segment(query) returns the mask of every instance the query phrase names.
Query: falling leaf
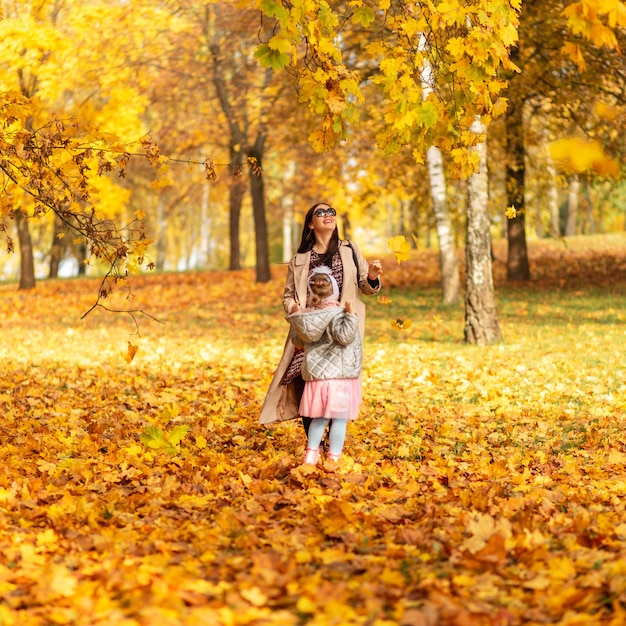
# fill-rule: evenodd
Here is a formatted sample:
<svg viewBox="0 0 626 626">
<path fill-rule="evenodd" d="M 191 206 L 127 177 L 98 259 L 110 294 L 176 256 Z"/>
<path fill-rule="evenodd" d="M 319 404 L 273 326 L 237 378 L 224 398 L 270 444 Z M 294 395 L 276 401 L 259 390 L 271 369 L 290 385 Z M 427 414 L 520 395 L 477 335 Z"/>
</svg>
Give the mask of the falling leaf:
<svg viewBox="0 0 626 626">
<path fill-rule="evenodd" d="M 411 327 L 412 323 L 411 320 L 406 320 L 399 318 L 397 318 L 391 322 L 391 326 L 397 330 L 406 330 Z"/>
<path fill-rule="evenodd" d="M 127 352 L 124 357 L 125 359 L 128 363 L 132 362 L 138 350 L 138 346 L 135 345 L 130 342 L 128 342 L 128 348 Z"/>
<path fill-rule="evenodd" d="M 388 239 L 388 247 L 395 256 L 397 263 L 408 260 L 410 257 L 411 246 L 408 240 L 402 235 L 399 235 Z"/>
<path fill-rule="evenodd" d="M 506 208 L 505 214 L 508 219 L 513 219 L 517 217 L 518 213 L 517 209 L 513 206 Z"/>
</svg>

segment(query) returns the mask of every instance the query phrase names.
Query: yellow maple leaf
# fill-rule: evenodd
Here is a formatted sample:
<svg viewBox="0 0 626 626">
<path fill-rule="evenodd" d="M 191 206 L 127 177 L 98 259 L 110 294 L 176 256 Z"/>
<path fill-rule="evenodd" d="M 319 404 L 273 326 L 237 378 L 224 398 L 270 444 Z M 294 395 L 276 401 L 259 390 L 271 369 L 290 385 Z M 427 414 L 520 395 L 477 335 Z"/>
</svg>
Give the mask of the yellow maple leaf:
<svg viewBox="0 0 626 626">
<path fill-rule="evenodd" d="M 506 208 L 505 214 L 508 219 L 512 219 L 516 218 L 518 213 L 516 208 L 513 206 Z"/>
<path fill-rule="evenodd" d="M 409 446 L 405 444 L 403 444 L 398 447 L 397 453 L 398 457 L 403 458 L 408 458 L 410 455 L 411 451 Z"/>
<path fill-rule="evenodd" d="M 399 235 L 394 237 L 389 238 L 387 243 L 388 247 L 395 256 L 397 262 L 399 263 L 402 261 L 409 259 L 410 251 L 411 246 L 408 240 L 402 235 Z"/>
<path fill-rule="evenodd" d="M 559 580 L 566 580 L 574 578 L 576 575 L 576 567 L 574 561 L 567 556 L 557 556 L 549 560 L 548 567 L 548 571 L 551 578 Z"/>
<path fill-rule="evenodd" d="M 563 55 L 567 56 L 570 60 L 576 64 L 580 71 L 585 71 L 586 67 L 586 63 L 580 46 L 577 44 L 570 42 L 566 42 L 562 47 L 561 51 Z"/>
<path fill-rule="evenodd" d="M 477 552 L 486 546 L 487 542 L 496 530 L 496 524 L 494 518 L 488 514 L 479 514 L 467 524 L 467 528 L 472 535 L 462 543 L 461 547 L 473 553 Z"/>
</svg>

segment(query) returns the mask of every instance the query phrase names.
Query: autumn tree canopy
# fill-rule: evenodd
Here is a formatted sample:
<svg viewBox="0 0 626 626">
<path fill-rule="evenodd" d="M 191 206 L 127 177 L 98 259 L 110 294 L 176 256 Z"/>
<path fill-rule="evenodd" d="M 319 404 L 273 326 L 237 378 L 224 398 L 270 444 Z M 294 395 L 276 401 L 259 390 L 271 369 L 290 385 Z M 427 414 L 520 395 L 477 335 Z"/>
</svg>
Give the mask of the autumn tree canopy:
<svg viewBox="0 0 626 626">
<path fill-rule="evenodd" d="M 430 193 L 423 164 L 432 145 L 442 152 L 448 194 L 457 194 L 450 204 L 455 241 L 464 241 L 464 185 L 454 181 L 474 172 L 479 154 L 471 148 L 489 135 L 489 146 L 505 143 L 501 120 L 506 111 L 516 110 L 519 90 L 532 105 L 533 133 L 525 133 L 523 154 L 532 155 L 551 141 L 550 162 L 558 174 L 589 171 L 596 177 L 620 177 L 623 69 L 616 60 L 624 28 L 623 3 L 617 0 L 552 3 L 529 31 L 533 5 L 510 2 L 401 2 L 301 3 L 261 2 L 212 4 L 136 2 L 128 5 L 93 0 L 63 3 L 2 3 L 0 75 L 5 94 L 13 93 L 39 112 L 36 120 L 26 107 L 15 119 L 31 134 L 58 119 L 88 146 L 117 161 L 136 152 L 149 131 L 159 147 L 156 169 L 124 162 L 125 180 L 115 174 L 99 176 L 95 160 L 85 170 L 97 219 L 124 224 L 144 214 L 147 238 L 156 242 L 147 255 L 159 268 L 228 262 L 240 230 L 242 259 L 259 266 L 259 258 L 277 260 L 297 236 L 300 212 L 322 196 L 337 198 L 347 232 L 365 226 L 372 247 L 381 246 L 401 230 L 424 246 L 434 243 Z M 40 212 L 27 194 L 16 212 L 7 205 L 20 197 L 9 176 L 3 181 L 12 199 L 4 199 L 5 232 L 41 265 L 57 255 L 79 255 L 81 268 L 89 266 L 76 237 L 64 235 L 61 219 Z M 531 43 L 549 39 L 554 25 L 563 39 L 542 44 L 546 71 L 572 77 L 561 101 L 532 96 L 543 82 L 525 58 L 533 58 Z M 588 194 L 597 222 L 624 223 L 619 207 L 619 185 L 598 180 Z M 496 237 L 506 209 L 516 208 L 498 188 L 503 174 L 490 167 L 490 227 Z M 262 146 L 262 186 L 241 167 L 240 156 L 258 154 Z M 478 116 L 487 133 L 475 134 L 470 128 Z M 566 192 L 566 183 L 554 176 L 555 195 Z M 593 77 L 601 77 L 593 94 L 585 87 Z M 227 170 L 244 174 L 232 185 Z M 544 176 L 540 167 L 527 175 L 534 180 Z M 227 227 L 240 214 L 241 226 Z M 6 147 L 17 136 L 4 135 Z"/>
</svg>

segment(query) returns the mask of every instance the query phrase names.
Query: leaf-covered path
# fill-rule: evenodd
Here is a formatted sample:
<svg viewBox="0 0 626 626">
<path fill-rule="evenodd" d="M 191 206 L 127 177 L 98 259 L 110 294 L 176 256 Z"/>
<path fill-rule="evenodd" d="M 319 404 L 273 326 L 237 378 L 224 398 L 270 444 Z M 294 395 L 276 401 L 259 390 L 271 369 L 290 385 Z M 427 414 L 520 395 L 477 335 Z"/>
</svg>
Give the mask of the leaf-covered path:
<svg viewBox="0 0 626 626">
<path fill-rule="evenodd" d="M 462 311 L 440 307 L 435 254 L 421 253 L 400 267 L 387 262 L 385 299 L 369 299 L 362 418 L 351 425 L 343 462 L 313 468 L 300 466 L 305 440 L 296 422 L 267 429 L 257 426 L 258 411 L 287 331 L 279 306 L 284 269 L 276 268 L 270 285 L 254 285 L 252 272 L 167 275 L 138 278 L 130 301 L 111 300 L 111 308 L 143 309 L 164 323 L 140 317 L 140 337 L 128 317 L 96 310 L 81 322 L 79 318 L 93 303 L 97 280 L 42 282 L 33 293 L 17 293 L 12 285 L 0 289 L 0 455 L 0 624 L 153 625 L 408 625 L 621 624 L 626 623 L 626 448 L 623 435 L 626 424 L 626 250 L 622 239 L 602 250 L 542 244 L 533 248 L 534 279 L 530 285 L 508 286 L 498 279 L 499 307 L 505 342 L 488 348 L 462 345 Z M 397 318 L 412 320 L 404 332 L 390 325 Z M 139 348 L 128 363 L 128 342 Z"/>
</svg>

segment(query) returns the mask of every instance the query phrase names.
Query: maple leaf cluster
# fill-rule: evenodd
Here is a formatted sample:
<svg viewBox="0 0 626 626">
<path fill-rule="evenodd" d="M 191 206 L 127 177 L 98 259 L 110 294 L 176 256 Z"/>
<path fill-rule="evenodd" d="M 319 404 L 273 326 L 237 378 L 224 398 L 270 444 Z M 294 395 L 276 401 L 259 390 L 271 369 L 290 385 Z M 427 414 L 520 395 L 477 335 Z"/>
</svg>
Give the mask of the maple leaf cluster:
<svg viewBox="0 0 626 626">
<path fill-rule="evenodd" d="M 287 330 L 280 304 L 285 268 L 275 268 L 271 284 L 257 284 L 251 271 L 135 277 L 132 306 L 148 310 L 164 323 L 146 319 L 136 337 L 126 318 L 99 312 L 81 319 L 93 298 L 95 280 L 48 281 L 29 294 L 0 287 L 2 376 L 0 408 L 2 470 L 0 477 L 0 623 L 27 625 L 72 624 L 176 625 L 477 624 L 572 623 L 619 624 L 626 615 L 624 432 L 626 413 L 623 298 L 626 281 L 626 249 L 622 235 L 593 250 L 553 243 L 530 246 L 537 277 L 531 287 L 508 287 L 497 277 L 506 342 L 488 348 L 462 345 L 459 315 L 437 304 L 436 252 L 414 252 L 399 266 L 391 256 L 385 260 L 384 293 L 369 300 L 364 370 L 364 401 L 360 418 L 351 424 L 341 463 L 302 467 L 305 441 L 297 422 L 262 428 L 257 417 Z M 413 318 L 412 326 L 399 335 L 388 324 L 392 306 Z"/>
</svg>

